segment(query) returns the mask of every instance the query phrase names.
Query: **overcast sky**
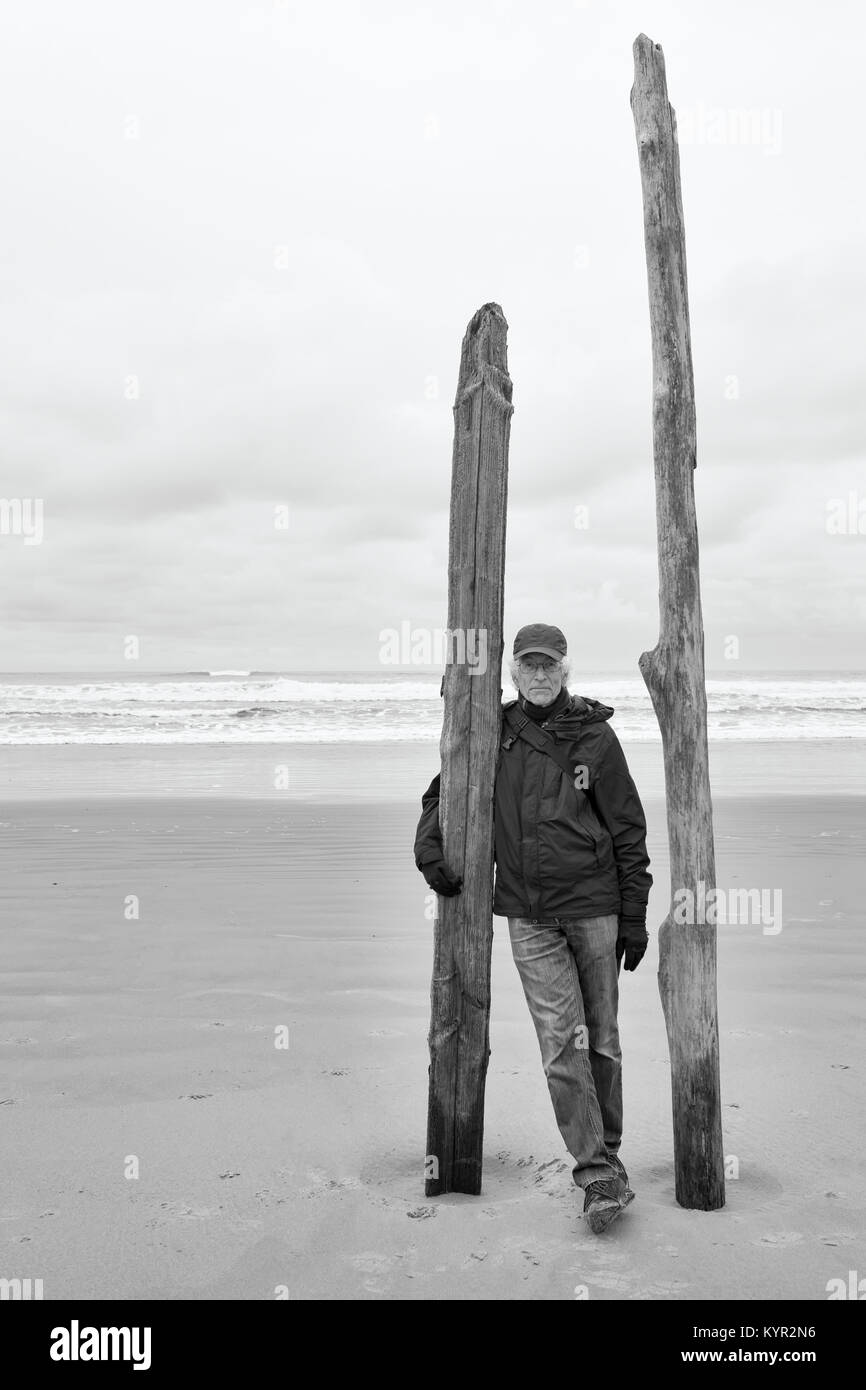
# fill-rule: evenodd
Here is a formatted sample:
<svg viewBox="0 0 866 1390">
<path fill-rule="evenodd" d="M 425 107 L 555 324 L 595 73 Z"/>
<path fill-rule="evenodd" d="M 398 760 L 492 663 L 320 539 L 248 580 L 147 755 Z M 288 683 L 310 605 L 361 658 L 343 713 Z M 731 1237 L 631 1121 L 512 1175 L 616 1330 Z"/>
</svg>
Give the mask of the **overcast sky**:
<svg viewBox="0 0 866 1390">
<path fill-rule="evenodd" d="M 296 3 L 39 1 L 5 8 L 0 45 L 4 210 L 1 228 L 3 499 L 43 499 L 42 543 L 28 544 L 10 519 L 0 537 L 4 613 L 2 669 L 126 669 L 124 638 L 140 639 L 139 669 L 378 667 L 383 629 L 444 627 L 453 403 L 461 338 L 475 309 L 493 299 L 506 313 L 514 394 L 510 460 L 505 639 L 528 620 L 559 623 L 580 668 L 632 670 L 658 631 L 649 326 L 639 173 L 630 103 L 633 39 L 642 30 L 664 47 L 670 98 L 678 113 L 698 420 L 697 495 L 708 666 L 715 669 L 866 667 L 866 533 L 828 534 L 828 503 L 839 497 L 866 514 L 866 298 L 862 68 L 866 21 L 855 3 L 601 3 Z M 725 640 L 738 638 L 739 660 L 725 660 Z M 588 507 L 588 529 L 575 528 L 575 507 Z"/>
</svg>

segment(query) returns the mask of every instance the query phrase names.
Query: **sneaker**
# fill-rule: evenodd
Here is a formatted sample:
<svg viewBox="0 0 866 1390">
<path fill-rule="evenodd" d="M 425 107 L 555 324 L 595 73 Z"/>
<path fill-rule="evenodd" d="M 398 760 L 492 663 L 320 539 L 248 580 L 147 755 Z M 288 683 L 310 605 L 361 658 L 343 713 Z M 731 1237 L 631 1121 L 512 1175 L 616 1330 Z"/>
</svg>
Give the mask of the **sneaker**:
<svg viewBox="0 0 866 1390">
<path fill-rule="evenodd" d="M 585 1189 L 584 1215 L 588 1225 L 595 1235 L 603 1233 L 633 1198 L 634 1194 L 625 1184 L 619 1176 L 609 1179 L 601 1179 L 588 1184 Z"/>
</svg>

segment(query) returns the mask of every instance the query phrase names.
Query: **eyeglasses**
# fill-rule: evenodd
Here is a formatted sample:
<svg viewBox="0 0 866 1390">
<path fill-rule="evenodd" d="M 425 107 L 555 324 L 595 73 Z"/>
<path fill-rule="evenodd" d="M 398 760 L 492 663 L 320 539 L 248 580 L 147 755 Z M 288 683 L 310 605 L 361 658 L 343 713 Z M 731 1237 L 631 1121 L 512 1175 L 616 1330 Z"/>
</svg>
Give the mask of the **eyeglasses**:
<svg viewBox="0 0 866 1390">
<path fill-rule="evenodd" d="M 527 674 L 539 671 L 545 675 L 550 674 L 561 668 L 563 662 L 546 659 L 540 661 L 528 660 L 520 657 L 517 664 L 519 669 L 522 673 Z"/>
</svg>

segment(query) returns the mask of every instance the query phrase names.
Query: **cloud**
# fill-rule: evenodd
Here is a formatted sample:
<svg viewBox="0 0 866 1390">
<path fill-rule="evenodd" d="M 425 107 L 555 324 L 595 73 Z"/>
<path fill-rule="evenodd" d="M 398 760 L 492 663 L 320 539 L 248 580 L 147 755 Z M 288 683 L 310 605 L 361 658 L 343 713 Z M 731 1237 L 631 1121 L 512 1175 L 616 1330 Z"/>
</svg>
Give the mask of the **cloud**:
<svg viewBox="0 0 866 1390">
<path fill-rule="evenodd" d="M 578 624 L 595 662 L 628 667 L 657 624 L 651 353 L 638 170 L 629 100 L 632 40 L 646 21 L 637 3 L 555 7 L 542 21 L 515 4 L 410 10 L 383 1 L 372 6 L 208 5 L 206 23 L 185 9 L 154 2 L 145 12 L 99 3 L 16 12 L 5 46 L 9 122 L 0 136 L 8 204 L 1 258 L 4 496 L 45 499 L 45 542 L 37 547 L 0 535 L 9 625 L 4 666 L 111 665 L 123 630 L 147 633 L 148 665 L 248 666 L 374 662 L 377 631 L 400 622 L 444 626 L 454 390 L 462 335 L 474 310 L 489 298 L 502 303 L 510 326 L 509 357 L 514 383 L 506 587 L 507 625 L 551 614 Z M 849 172 L 859 113 L 855 37 L 803 88 L 796 20 L 782 31 L 735 0 L 721 34 L 666 2 L 656 9 L 674 104 L 783 110 L 783 141 L 776 157 L 744 144 L 689 144 L 682 155 L 698 428 L 696 487 L 707 633 L 741 632 L 760 660 L 807 665 L 813 653 L 847 666 L 862 616 L 862 540 L 826 533 L 827 499 L 866 489 L 864 470 L 866 284 L 858 236 L 864 193 Z M 288 530 L 275 526 L 276 508 L 288 508 Z"/>
</svg>

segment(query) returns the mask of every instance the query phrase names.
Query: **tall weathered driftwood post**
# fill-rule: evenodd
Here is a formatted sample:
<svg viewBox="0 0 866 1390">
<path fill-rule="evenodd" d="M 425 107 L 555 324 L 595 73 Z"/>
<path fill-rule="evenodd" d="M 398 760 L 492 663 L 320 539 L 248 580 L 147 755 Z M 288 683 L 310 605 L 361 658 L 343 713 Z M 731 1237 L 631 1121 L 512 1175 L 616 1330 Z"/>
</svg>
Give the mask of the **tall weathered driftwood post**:
<svg viewBox="0 0 866 1390">
<path fill-rule="evenodd" d="M 484 1093 L 489 1050 L 490 971 L 492 940 L 493 835 L 493 789 L 500 728 L 507 475 L 512 386 L 507 370 L 506 321 L 498 304 L 486 304 L 474 315 L 464 336 L 455 404 L 449 543 L 448 600 L 449 651 L 444 684 L 444 720 L 441 741 L 440 819 L 445 860 L 450 869 L 464 878 L 460 895 L 438 898 L 431 1000 L 429 1095 L 425 1193 L 430 1196 L 450 1191 L 478 1194 L 481 1188 Z"/>
<path fill-rule="evenodd" d="M 659 932 L 659 985 L 670 1048 L 677 1202 L 686 1208 L 716 1209 L 724 1205 L 724 1165 L 721 1127 L 715 925 L 700 922 L 706 893 L 716 885 L 708 757 L 704 649 L 693 472 L 696 462 L 696 430 L 684 232 L 675 113 L 668 102 L 663 49 L 641 33 L 634 43 L 634 83 L 631 95 L 641 173 L 653 360 L 653 433 L 660 585 L 660 636 L 655 649 L 640 656 L 639 665 L 653 701 L 663 740 L 672 891 L 690 890 L 695 908 L 691 924 L 674 921 L 674 901 Z"/>
</svg>

